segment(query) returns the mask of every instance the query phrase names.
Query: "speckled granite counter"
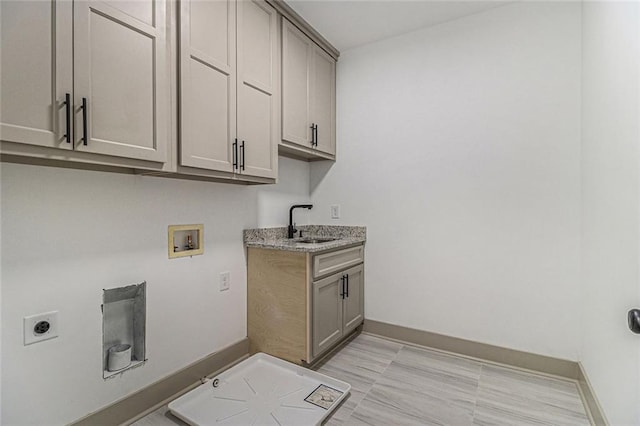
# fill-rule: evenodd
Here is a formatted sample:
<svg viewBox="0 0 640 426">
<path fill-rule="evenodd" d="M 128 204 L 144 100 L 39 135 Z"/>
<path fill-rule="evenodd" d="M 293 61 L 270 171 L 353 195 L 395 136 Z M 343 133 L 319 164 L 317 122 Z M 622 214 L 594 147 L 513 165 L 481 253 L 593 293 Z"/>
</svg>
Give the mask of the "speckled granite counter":
<svg viewBox="0 0 640 426">
<path fill-rule="evenodd" d="M 337 238 L 336 240 L 322 243 L 301 243 L 302 238 L 287 239 L 287 227 L 247 229 L 243 231 L 243 239 L 246 246 L 270 249 L 291 251 L 308 252 L 316 252 L 328 250 L 365 242 L 366 240 L 366 227 L 356 226 L 312 225 L 300 225 L 295 228 L 302 231 L 305 238 L 317 238 L 328 237 Z"/>
</svg>

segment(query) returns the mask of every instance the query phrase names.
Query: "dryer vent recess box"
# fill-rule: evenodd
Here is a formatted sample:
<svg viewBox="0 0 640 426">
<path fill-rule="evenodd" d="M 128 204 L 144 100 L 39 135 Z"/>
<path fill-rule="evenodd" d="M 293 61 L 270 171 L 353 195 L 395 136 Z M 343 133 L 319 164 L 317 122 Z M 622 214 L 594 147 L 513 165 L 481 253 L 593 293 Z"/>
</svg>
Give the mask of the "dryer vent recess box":
<svg viewBox="0 0 640 426">
<path fill-rule="evenodd" d="M 146 282 L 118 288 L 104 290 L 102 310 L 103 314 L 103 346 L 102 351 L 103 363 L 103 378 L 108 378 L 116 375 L 126 370 L 141 365 L 145 360 L 146 318 Z M 120 345 L 130 345 L 131 351 L 131 363 L 116 371 L 109 371 L 109 349 Z"/>
</svg>

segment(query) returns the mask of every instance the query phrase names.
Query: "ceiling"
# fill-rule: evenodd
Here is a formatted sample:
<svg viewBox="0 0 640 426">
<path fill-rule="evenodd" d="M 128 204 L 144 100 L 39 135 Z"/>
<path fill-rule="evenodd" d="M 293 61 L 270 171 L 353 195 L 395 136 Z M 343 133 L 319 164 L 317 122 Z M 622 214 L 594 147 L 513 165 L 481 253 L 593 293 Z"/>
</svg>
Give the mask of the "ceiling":
<svg viewBox="0 0 640 426">
<path fill-rule="evenodd" d="M 354 47 L 455 19 L 477 13 L 509 3 L 511 1 L 485 0 L 448 1 L 412 0 L 414 1 L 398 0 L 286 0 L 290 6 L 341 52 Z"/>
</svg>

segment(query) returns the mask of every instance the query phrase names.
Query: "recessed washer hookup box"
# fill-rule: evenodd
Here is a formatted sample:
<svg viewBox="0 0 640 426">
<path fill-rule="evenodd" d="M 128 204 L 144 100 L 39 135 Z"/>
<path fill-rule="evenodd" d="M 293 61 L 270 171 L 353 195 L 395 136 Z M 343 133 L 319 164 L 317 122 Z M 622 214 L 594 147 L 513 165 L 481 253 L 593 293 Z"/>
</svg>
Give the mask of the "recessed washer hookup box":
<svg viewBox="0 0 640 426">
<path fill-rule="evenodd" d="M 170 403 L 169 408 L 173 414 L 191 425 L 197 426 L 214 425 L 320 425 L 340 404 L 349 394 L 351 386 L 347 383 L 263 353 L 259 353 L 254 355 L 186 394 Z"/>
</svg>

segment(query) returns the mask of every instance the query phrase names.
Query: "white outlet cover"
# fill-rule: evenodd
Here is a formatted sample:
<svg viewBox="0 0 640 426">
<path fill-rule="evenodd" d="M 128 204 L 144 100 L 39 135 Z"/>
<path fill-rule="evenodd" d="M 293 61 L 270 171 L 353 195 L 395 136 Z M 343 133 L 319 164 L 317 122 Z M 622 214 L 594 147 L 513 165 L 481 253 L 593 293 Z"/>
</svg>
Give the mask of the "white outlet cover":
<svg viewBox="0 0 640 426">
<path fill-rule="evenodd" d="M 340 205 L 331 205 L 331 218 L 334 219 L 339 219 L 340 217 Z"/>
<path fill-rule="evenodd" d="M 46 340 L 58 337 L 59 319 L 59 311 L 53 311 L 45 313 L 28 316 L 23 318 L 24 330 L 24 346 Z M 42 331 L 40 333 L 36 332 L 36 326 L 42 322 L 48 323 L 48 328 L 45 324 L 41 324 L 38 328 Z"/>
<path fill-rule="evenodd" d="M 220 291 L 225 291 L 230 289 L 230 272 L 224 272 L 220 273 Z"/>
</svg>

